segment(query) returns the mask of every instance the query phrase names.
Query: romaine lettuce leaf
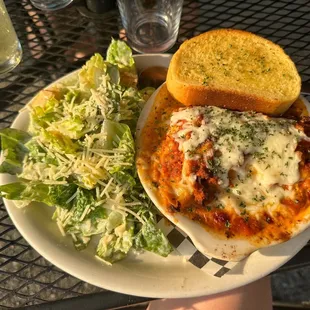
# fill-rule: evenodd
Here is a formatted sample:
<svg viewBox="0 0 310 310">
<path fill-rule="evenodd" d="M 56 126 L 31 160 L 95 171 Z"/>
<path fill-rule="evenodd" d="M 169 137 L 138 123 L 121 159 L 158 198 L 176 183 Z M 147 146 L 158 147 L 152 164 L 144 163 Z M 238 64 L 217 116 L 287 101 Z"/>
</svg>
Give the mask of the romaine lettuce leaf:
<svg viewBox="0 0 310 310">
<path fill-rule="evenodd" d="M 107 73 L 109 77 L 109 82 L 113 83 L 111 84 L 116 84 L 116 85 L 120 83 L 120 73 L 118 67 L 116 65 L 108 64 L 107 67 Z"/>
<path fill-rule="evenodd" d="M 1 130 L 0 129 L 1 144 L 2 156 L 3 156 L 1 165 L 0 166 L 0 173 L 4 173 L 15 174 L 19 172 L 22 166 L 22 162 L 25 154 L 29 152 L 25 144 L 31 137 L 29 134 L 23 131 L 11 128 L 6 128 Z"/>
<path fill-rule="evenodd" d="M 99 88 L 95 91 L 92 91 L 92 95 L 89 102 L 95 102 L 104 119 L 106 119 L 117 122 L 126 123 L 129 125 L 131 130 L 135 131 L 136 123 L 142 108 L 145 102 L 140 92 L 136 88 L 132 87 L 124 87 L 120 85 L 109 83 L 111 84 L 101 84 Z"/>
<path fill-rule="evenodd" d="M 42 128 L 43 130 L 49 126 L 49 123 L 59 120 L 59 117 L 57 113 L 56 112 L 52 112 L 44 114 L 43 116 L 38 116 L 34 111 L 31 115 L 30 120 L 30 124 L 29 131 L 33 134 L 38 134 Z"/>
<path fill-rule="evenodd" d="M 134 134 L 136 130 L 136 126 L 140 113 L 145 102 L 140 93 L 137 89 L 133 88 L 127 88 L 123 93 L 119 108 L 119 121 L 128 125 Z"/>
<path fill-rule="evenodd" d="M 128 253 L 132 246 L 132 233 L 133 229 L 126 229 L 121 236 L 117 236 L 114 234 L 107 235 L 103 235 L 98 244 L 97 251 L 97 255 L 105 261 L 111 263 L 118 261 L 126 257 Z"/>
<path fill-rule="evenodd" d="M 75 237 L 73 237 L 73 243 L 77 250 L 81 250 L 87 247 L 92 235 L 103 233 L 105 231 L 106 223 L 106 215 L 103 208 L 101 208 L 104 212 L 96 211 L 95 206 L 94 191 L 84 189 L 79 187 L 76 192 L 72 208 L 66 212 L 64 217 L 63 214 L 63 210 L 57 208 L 53 216 L 53 219 L 60 222 L 65 232 L 70 234 Z"/>
<path fill-rule="evenodd" d="M 118 182 L 121 184 L 125 184 L 128 186 L 128 190 L 130 188 L 133 188 L 136 184 L 136 180 L 134 176 L 131 174 L 133 174 L 132 171 L 122 171 L 120 170 L 113 173 L 113 178 Z"/>
<path fill-rule="evenodd" d="M 134 157 L 135 151 L 133 138 L 131 134 L 130 128 L 125 124 L 105 120 L 102 127 L 102 131 L 106 134 L 106 139 L 103 148 L 115 151 L 115 160 L 113 160 L 113 164 L 107 167 L 107 170 L 112 174 L 117 172 L 126 170 L 131 169 L 134 165 Z"/>
<path fill-rule="evenodd" d="M 69 210 L 72 206 L 73 202 L 67 202 L 77 190 L 77 186 L 73 183 L 66 185 L 50 185 L 44 184 L 40 182 L 14 182 L 16 183 L 11 183 L 0 186 L 0 197 L 12 200 L 24 200 L 31 201 L 42 202 L 50 206 L 58 206 Z"/>
<path fill-rule="evenodd" d="M 87 214 L 84 214 L 85 210 L 85 209 L 89 209 L 94 206 L 95 201 L 93 191 L 91 190 L 84 189 L 79 187 L 77 190 L 77 194 L 74 200 L 73 207 L 71 210 L 72 214 L 72 221 L 77 222 L 82 222 L 84 218 L 85 218 Z"/>
<path fill-rule="evenodd" d="M 121 68 L 127 67 L 131 67 L 135 64 L 134 60 L 132 56 L 132 51 L 130 48 L 124 41 L 116 40 L 112 38 L 112 40 L 108 48 L 106 58 L 107 62 L 117 65 Z"/>
<path fill-rule="evenodd" d="M 145 223 L 139 227 L 141 227 L 139 231 L 135 236 L 134 241 L 134 246 L 139 249 L 143 249 L 157 254 L 164 257 L 168 256 L 173 250 L 168 240 L 161 230 L 156 227 L 156 220 L 155 216 L 150 207 L 140 207 L 138 213 L 138 215 L 143 219 Z"/>
<path fill-rule="evenodd" d="M 128 45 L 124 41 L 116 40 L 112 39 L 112 41 L 108 48 L 107 53 L 107 62 L 118 66 L 120 75 L 120 84 L 127 87 L 136 87 L 138 79 L 137 72 L 134 60 L 132 56 L 132 51 Z"/>
<path fill-rule="evenodd" d="M 66 136 L 71 139 L 78 139 L 82 137 L 85 133 L 84 132 L 85 124 L 86 124 L 85 120 L 78 116 L 74 116 L 74 117 L 69 116 L 53 123 L 51 127 L 49 127 L 49 130 L 53 130 L 59 132 L 63 135 Z"/>
<path fill-rule="evenodd" d="M 105 120 L 102 127 L 102 132 L 106 134 L 107 139 L 106 137 L 105 143 L 103 147 L 109 149 L 109 150 L 116 149 L 120 148 L 130 152 L 134 152 L 134 142 L 131 133 L 130 128 L 125 124 L 114 122 L 109 120 Z"/>
<path fill-rule="evenodd" d="M 125 202 L 133 202 L 132 197 L 137 197 L 142 204 L 143 205 L 134 207 L 133 206 L 132 210 L 137 213 L 139 217 L 143 220 L 144 224 L 138 223 L 136 226 L 136 233 L 134 237 L 134 247 L 138 249 L 143 249 L 157 254 L 164 257 L 168 256 L 172 252 L 173 248 L 166 237 L 161 230 L 156 227 L 156 213 L 155 207 L 150 199 L 145 192 L 138 178 L 137 178 L 135 187 L 131 189 L 130 194 L 125 195 Z"/>
<path fill-rule="evenodd" d="M 36 117 L 40 118 L 55 111 L 56 108 L 60 106 L 60 104 L 59 100 L 56 99 L 54 95 L 50 96 L 52 97 L 46 98 L 46 100 L 40 105 L 36 105 L 32 106 L 32 108 Z"/>
<path fill-rule="evenodd" d="M 73 183 L 68 183 L 70 184 L 62 185 L 48 185 L 42 184 L 40 185 L 44 185 L 48 187 L 48 199 L 49 203 L 47 203 L 48 205 L 53 206 L 58 206 L 67 209 L 71 209 L 71 208 L 73 204 L 73 200 L 69 201 L 70 199 L 75 193 L 77 189 L 77 185 Z"/>
<path fill-rule="evenodd" d="M 100 258 L 109 263 L 113 263 L 122 259 L 126 257 L 133 244 L 134 226 L 132 222 L 126 221 L 125 222 L 125 218 L 122 223 L 114 228 L 114 230 L 109 233 L 109 230 L 102 236 L 98 244 L 97 249 L 97 254 Z M 115 226 L 114 224 L 110 226 Z"/>
<path fill-rule="evenodd" d="M 79 90 L 75 89 L 69 89 L 64 96 L 64 100 L 70 104 L 77 104 L 79 101 L 81 94 L 81 92 Z"/>
<path fill-rule="evenodd" d="M 38 94 L 30 105 L 30 126 L 29 131 L 34 134 L 39 132 L 43 128 L 47 128 L 49 123 L 53 122 L 58 120 L 61 116 L 58 112 L 62 112 L 62 106 L 59 99 L 61 95 L 60 96 L 61 91 L 58 89 L 51 90 L 43 90 Z"/>
<path fill-rule="evenodd" d="M 138 249 L 143 249 L 157 254 L 161 256 L 166 257 L 173 251 L 172 247 L 167 239 L 164 235 L 162 231 L 156 228 L 154 221 L 150 218 L 148 218 L 145 224 L 142 225 L 140 230 L 137 234 L 134 239 L 134 246 Z"/>
<path fill-rule="evenodd" d="M 77 250 L 82 250 L 86 248 L 92 236 L 104 233 L 106 231 L 107 219 L 106 221 L 107 216 L 105 208 L 99 207 L 95 208 L 94 210 L 90 210 L 90 213 L 83 217 L 83 220 L 81 217 L 85 211 L 85 208 L 76 208 L 76 201 L 75 204 L 70 210 L 64 210 L 63 208 L 57 207 L 53 215 L 52 219 L 58 222 L 63 228 L 64 232 L 74 236 L 73 241 L 74 245 Z M 83 195 L 81 191 L 79 195 Z"/>
<path fill-rule="evenodd" d="M 95 222 L 99 219 L 103 219 L 107 218 L 107 210 L 103 207 L 105 206 L 98 206 L 92 210 L 87 217 L 88 218 L 93 222 Z"/>
<path fill-rule="evenodd" d="M 45 143 L 51 146 L 57 151 L 61 153 L 68 154 L 72 154 L 76 153 L 79 149 L 79 144 L 73 141 L 68 137 L 62 134 L 58 131 L 49 131 L 43 130 L 41 136 L 44 142 Z"/>
<path fill-rule="evenodd" d="M 33 162 L 38 162 L 47 164 L 58 165 L 58 163 L 57 159 L 48 153 L 37 143 L 36 139 L 30 139 L 25 145 L 29 151 L 28 156 L 29 154 L 29 159 Z M 42 154 L 45 154 L 45 156 L 42 156 Z"/>
<path fill-rule="evenodd" d="M 106 62 L 105 64 L 103 57 L 99 54 L 97 53 L 89 59 L 79 72 L 79 78 L 80 86 L 83 91 L 88 91 L 91 89 L 97 89 L 100 85 L 102 81 L 103 76 L 105 76 L 107 67 Z"/>
</svg>

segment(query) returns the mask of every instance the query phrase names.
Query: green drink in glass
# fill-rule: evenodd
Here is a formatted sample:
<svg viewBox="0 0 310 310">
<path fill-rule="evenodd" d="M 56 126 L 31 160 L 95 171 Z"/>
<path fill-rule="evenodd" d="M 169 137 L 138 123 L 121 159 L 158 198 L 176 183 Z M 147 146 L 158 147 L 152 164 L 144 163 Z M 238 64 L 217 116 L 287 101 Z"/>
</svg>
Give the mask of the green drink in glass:
<svg viewBox="0 0 310 310">
<path fill-rule="evenodd" d="M 22 51 L 20 43 L 18 39 L 10 18 L 7 11 L 3 0 L 0 0 L 0 74 L 8 72 L 15 68 L 19 63 L 22 57 Z"/>
</svg>

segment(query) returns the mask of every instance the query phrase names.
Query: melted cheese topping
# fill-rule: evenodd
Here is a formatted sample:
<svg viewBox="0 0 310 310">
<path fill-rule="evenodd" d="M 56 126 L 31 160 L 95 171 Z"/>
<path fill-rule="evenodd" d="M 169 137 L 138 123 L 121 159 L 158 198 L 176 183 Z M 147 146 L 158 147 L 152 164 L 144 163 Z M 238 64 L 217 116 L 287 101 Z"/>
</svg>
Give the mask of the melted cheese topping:
<svg viewBox="0 0 310 310">
<path fill-rule="evenodd" d="M 179 129 L 173 131 L 172 136 L 179 145 L 179 150 L 183 152 L 185 160 L 197 160 L 202 158 L 206 166 L 218 179 L 218 183 L 223 190 L 218 196 L 215 203 L 233 207 L 239 215 L 246 207 L 249 212 L 254 211 L 259 207 L 265 206 L 271 214 L 273 209 L 277 206 L 282 198 L 291 196 L 291 185 L 299 181 L 299 163 L 302 155 L 295 151 L 299 140 L 307 139 L 306 135 L 295 127 L 295 122 L 290 120 L 278 118 L 270 118 L 262 114 L 247 112 L 235 112 L 215 107 L 205 106 L 182 109 L 173 113 L 170 122 L 171 128 L 175 127 Z M 182 173 L 182 183 L 194 184 L 197 176 Z M 210 150 L 203 152 L 196 151 L 207 140 L 212 146 Z"/>
</svg>

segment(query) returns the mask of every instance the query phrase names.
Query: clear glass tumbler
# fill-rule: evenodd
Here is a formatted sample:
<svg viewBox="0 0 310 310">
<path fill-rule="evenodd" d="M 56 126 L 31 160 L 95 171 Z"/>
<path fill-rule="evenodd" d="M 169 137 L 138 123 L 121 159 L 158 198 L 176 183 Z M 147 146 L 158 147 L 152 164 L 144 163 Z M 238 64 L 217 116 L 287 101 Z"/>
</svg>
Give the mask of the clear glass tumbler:
<svg viewBox="0 0 310 310">
<path fill-rule="evenodd" d="M 10 18 L 7 11 L 3 0 L 0 0 L 0 74 L 2 74 L 10 71 L 16 67 L 19 64 L 22 57 L 22 49 L 13 26 Z"/>
<path fill-rule="evenodd" d="M 70 4 L 73 0 L 30 0 L 34 7 L 44 11 L 52 11 L 64 8 L 65 7 Z"/>
<path fill-rule="evenodd" d="M 125 29 L 128 42 L 133 49 L 141 53 L 158 53 L 166 51 L 172 47 L 175 43 L 177 38 L 179 27 L 183 4 L 183 0 L 118 0 L 118 5 L 123 25 Z"/>
</svg>

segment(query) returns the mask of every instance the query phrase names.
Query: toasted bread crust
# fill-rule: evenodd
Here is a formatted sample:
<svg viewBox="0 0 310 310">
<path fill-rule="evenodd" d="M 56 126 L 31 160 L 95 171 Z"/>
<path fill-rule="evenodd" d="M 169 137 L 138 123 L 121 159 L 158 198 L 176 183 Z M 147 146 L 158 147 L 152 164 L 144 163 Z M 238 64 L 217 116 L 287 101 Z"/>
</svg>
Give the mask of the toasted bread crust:
<svg viewBox="0 0 310 310">
<path fill-rule="evenodd" d="M 174 98 L 185 105 L 212 105 L 235 110 L 245 111 L 252 110 L 271 115 L 280 115 L 285 112 L 298 97 L 300 92 L 301 82 L 300 78 L 294 64 L 284 52 L 281 47 L 267 40 L 245 31 L 230 29 L 222 29 L 207 32 L 183 43 L 180 48 L 173 57 L 170 64 L 167 76 L 167 88 Z M 243 43 L 250 38 L 259 44 L 259 49 L 269 47 L 276 57 L 283 59 L 283 63 L 288 64 L 286 69 L 293 78 L 289 87 L 293 87 L 288 96 L 279 96 L 279 98 L 270 96 L 259 89 L 263 85 L 257 85 L 256 91 L 252 92 L 244 88 L 232 87 L 228 87 L 221 83 L 219 78 L 215 82 L 208 85 L 202 85 L 202 83 L 194 79 L 191 81 L 186 81 L 180 74 L 182 71 L 182 66 L 186 66 L 181 60 L 185 50 L 188 54 L 189 42 L 194 39 L 197 43 L 197 46 L 206 44 L 205 41 L 218 36 L 223 37 L 223 40 L 227 40 L 227 36 L 233 35 L 239 38 Z M 253 81 L 251 85 L 249 82 L 249 89 L 253 88 Z M 217 67 L 220 70 L 224 67 Z M 268 80 L 263 82 L 268 84 Z M 253 46 L 249 47 L 253 50 Z M 266 79 L 264 75 L 262 78 Z"/>
<path fill-rule="evenodd" d="M 169 91 L 175 99 L 187 106 L 202 105 L 210 105 L 240 111 L 254 111 L 272 115 L 280 115 L 287 111 L 292 104 L 298 97 L 298 96 L 292 101 L 283 102 L 277 101 L 273 101 L 251 95 L 234 92 L 230 90 L 224 90 L 211 87 L 206 88 L 206 87 L 195 85 L 188 85 L 174 79 L 171 76 L 168 71 L 167 82 L 167 86 Z"/>
</svg>

